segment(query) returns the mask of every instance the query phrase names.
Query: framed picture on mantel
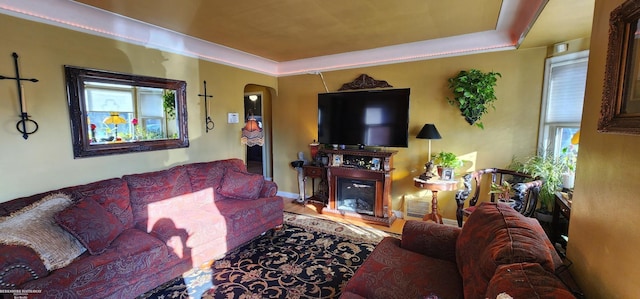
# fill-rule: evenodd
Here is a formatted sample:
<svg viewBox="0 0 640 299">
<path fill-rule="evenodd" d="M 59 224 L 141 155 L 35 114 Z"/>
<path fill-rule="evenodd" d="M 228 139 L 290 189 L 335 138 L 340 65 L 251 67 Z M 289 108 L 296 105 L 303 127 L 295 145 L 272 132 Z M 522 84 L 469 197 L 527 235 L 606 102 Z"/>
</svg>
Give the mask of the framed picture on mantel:
<svg viewBox="0 0 640 299">
<path fill-rule="evenodd" d="M 334 154 L 333 157 L 332 166 L 342 166 L 343 162 L 343 155 L 341 154 Z"/>
<path fill-rule="evenodd" d="M 380 158 L 372 158 L 371 163 L 371 170 L 380 170 Z"/>
</svg>

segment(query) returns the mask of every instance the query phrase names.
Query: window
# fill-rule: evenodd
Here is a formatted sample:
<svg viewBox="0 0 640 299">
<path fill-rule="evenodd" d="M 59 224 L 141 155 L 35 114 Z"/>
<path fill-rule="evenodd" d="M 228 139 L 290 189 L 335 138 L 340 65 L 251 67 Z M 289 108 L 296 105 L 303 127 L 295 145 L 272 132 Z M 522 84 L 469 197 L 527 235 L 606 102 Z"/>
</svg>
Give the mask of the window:
<svg viewBox="0 0 640 299">
<path fill-rule="evenodd" d="M 573 154 L 577 154 L 577 145 L 572 145 L 572 137 L 579 131 L 581 121 L 586 81 L 588 58 L 589 50 L 580 52 L 546 59 L 545 74 L 538 144 L 540 148 L 544 149 L 555 157 L 559 157 L 569 149 Z"/>
<path fill-rule="evenodd" d="M 108 84 L 92 82 L 87 82 L 85 87 L 86 97 L 86 107 L 89 125 L 93 127 L 92 143 L 110 142 L 122 140 L 126 141 L 135 140 L 151 140 L 168 138 L 171 133 L 167 131 L 167 118 L 163 109 L 163 89 Z M 115 112 L 124 122 L 117 125 L 117 129 L 111 124 L 104 123 L 104 120 Z M 136 118 L 138 122 L 136 126 L 131 123 Z M 115 137 L 114 129 L 118 130 Z"/>
</svg>

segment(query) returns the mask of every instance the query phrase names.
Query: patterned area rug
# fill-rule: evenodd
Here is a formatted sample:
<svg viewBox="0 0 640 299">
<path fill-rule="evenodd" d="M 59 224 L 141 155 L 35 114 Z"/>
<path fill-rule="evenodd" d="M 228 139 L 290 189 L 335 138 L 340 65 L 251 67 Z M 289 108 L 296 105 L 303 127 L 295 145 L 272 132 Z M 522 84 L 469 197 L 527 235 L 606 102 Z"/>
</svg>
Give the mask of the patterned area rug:
<svg viewBox="0 0 640 299">
<path fill-rule="evenodd" d="M 283 230 L 275 233 L 268 233 L 229 253 L 223 258 L 215 261 L 209 269 L 194 269 L 162 285 L 138 298 L 323 298 L 338 298 L 342 288 L 382 238 L 390 234 L 373 229 L 368 229 L 297 214 L 285 213 L 285 224 Z"/>
</svg>

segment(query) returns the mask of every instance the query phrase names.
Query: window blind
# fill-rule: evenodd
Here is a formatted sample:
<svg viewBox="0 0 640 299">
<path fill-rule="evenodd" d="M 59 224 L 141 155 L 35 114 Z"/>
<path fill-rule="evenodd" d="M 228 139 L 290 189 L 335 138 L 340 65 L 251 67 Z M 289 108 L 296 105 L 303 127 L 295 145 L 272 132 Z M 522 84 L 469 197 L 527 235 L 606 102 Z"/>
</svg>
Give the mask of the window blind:
<svg viewBox="0 0 640 299">
<path fill-rule="evenodd" d="M 548 105 L 546 119 L 546 123 L 558 123 L 563 122 L 580 123 L 582 114 L 584 94 L 585 90 L 587 67 L 588 62 L 586 58 L 577 62 L 563 63 L 552 65 L 550 76 L 549 88 Z"/>
</svg>

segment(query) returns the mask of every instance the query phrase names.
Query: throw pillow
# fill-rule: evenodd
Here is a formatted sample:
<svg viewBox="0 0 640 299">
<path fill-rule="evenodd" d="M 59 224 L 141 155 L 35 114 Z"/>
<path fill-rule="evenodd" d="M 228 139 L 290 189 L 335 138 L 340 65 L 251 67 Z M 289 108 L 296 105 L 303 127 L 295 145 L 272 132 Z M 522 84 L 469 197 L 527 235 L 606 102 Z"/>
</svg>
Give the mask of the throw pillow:
<svg viewBox="0 0 640 299">
<path fill-rule="evenodd" d="M 226 197 L 238 199 L 248 199 L 252 200 L 258 198 L 264 183 L 264 179 L 262 175 L 249 173 L 233 169 L 227 168 L 220 184 L 217 189 L 217 192 Z"/>
<path fill-rule="evenodd" d="M 55 223 L 54 215 L 72 204 L 72 200 L 68 195 L 59 193 L 49 195 L 38 201 L 15 212 L 9 216 L 0 218 L 0 243 L 8 245 L 18 245 L 32 248 L 41 258 L 47 270 L 50 271 L 67 266 L 69 264 L 86 250 L 77 239 Z"/>
<path fill-rule="evenodd" d="M 95 255 L 102 253 L 124 230 L 124 226 L 115 215 L 111 214 L 95 201 L 91 199 L 83 199 L 74 205 L 56 214 L 55 218 L 58 224 L 64 228 L 78 239 L 88 250 L 90 254 Z"/>
</svg>

